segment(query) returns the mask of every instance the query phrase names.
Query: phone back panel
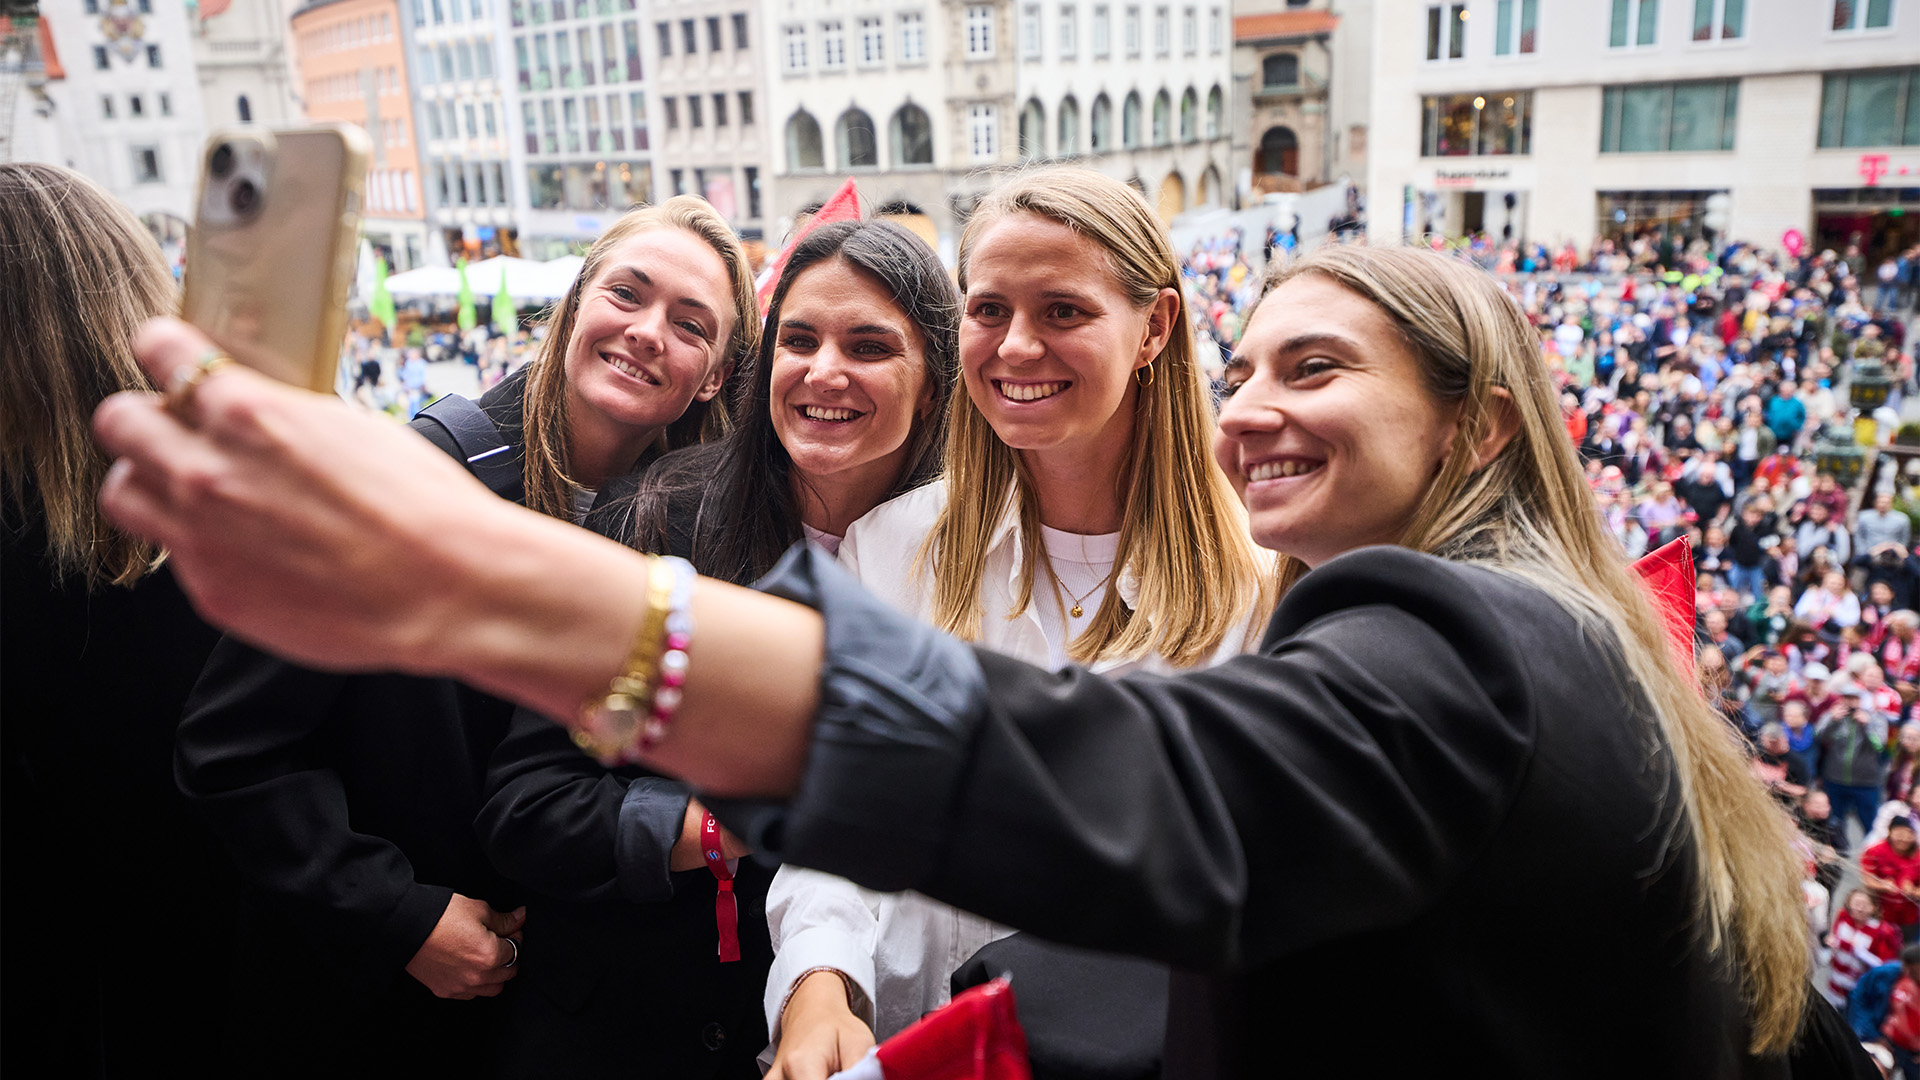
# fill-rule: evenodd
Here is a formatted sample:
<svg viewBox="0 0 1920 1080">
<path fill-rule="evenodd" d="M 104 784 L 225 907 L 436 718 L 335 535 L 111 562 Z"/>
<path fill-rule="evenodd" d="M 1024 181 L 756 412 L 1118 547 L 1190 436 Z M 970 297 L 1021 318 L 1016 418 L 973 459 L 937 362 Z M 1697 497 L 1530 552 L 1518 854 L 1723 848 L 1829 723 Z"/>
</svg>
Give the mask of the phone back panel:
<svg viewBox="0 0 1920 1080">
<path fill-rule="evenodd" d="M 345 125 L 321 125 L 272 132 L 270 157 L 257 212 L 242 220 L 220 220 L 204 212 L 209 181 L 203 165 L 201 211 L 189 238 L 182 314 L 235 358 L 285 382 L 321 392 L 334 391 L 346 320 L 345 306 L 353 274 L 361 198 L 370 147 L 364 132 Z M 208 143 L 208 154 L 232 135 L 217 132 Z"/>
</svg>

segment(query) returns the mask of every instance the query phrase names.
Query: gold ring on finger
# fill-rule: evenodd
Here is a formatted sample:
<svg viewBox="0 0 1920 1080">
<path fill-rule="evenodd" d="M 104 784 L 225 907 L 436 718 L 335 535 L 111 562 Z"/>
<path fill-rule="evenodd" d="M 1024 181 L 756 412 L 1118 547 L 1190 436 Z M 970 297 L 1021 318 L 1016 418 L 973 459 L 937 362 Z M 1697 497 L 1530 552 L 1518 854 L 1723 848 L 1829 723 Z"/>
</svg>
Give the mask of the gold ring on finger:
<svg viewBox="0 0 1920 1080">
<path fill-rule="evenodd" d="M 208 349 L 190 366 L 176 369 L 170 378 L 165 394 L 165 406 L 178 417 L 186 420 L 191 402 L 196 390 L 206 379 L 234 362 L 231 357 L 215 349 Z"/>
</svg>

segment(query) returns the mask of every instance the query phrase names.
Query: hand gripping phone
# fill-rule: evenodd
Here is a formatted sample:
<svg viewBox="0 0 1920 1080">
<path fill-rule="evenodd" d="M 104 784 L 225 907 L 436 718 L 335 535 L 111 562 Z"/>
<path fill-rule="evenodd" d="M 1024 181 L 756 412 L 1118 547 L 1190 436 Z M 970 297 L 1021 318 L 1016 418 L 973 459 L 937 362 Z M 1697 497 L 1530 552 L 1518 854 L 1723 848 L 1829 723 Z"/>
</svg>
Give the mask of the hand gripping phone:
<svg viewBox="0 0 1920 1080">
<path fill-rule="evenodd" d="M 282 381 L 326 394 L 335 390 L 346 319 L 346 303 L 354 269 L 363 189 L 372 143 L 361 129 L 341 123 L 282 128 L 242 127 L 215 132 L 206 145 L 195 223 L 188 236 L 182 315 L 234 358 Z"/>
</svg>

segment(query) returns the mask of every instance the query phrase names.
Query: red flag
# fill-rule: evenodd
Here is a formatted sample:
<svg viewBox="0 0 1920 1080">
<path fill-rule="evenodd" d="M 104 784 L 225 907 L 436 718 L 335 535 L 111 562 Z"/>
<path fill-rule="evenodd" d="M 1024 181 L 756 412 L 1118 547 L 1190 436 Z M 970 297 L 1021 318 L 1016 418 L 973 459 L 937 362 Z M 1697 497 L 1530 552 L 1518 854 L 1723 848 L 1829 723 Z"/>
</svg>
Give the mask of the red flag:
<svg viewBox="0 0 1920 1080">
<path fill-rule="evenodd" d="M 967 990 L 942 1007 L 884 1042 L 876 1052 L 885 1080 L 1031 1080 L 1025 1036 L 1016 1016 L 1014 996 L 1004 976 Z"/>
<path fill-rule="evenodd" d="M 1634 566 L 1664 622 L 1677 659 L 1690 674 L 1694 668 L 1695 576 L 1690 547 L 1685 538 L 1679 538 L 1636 560 Z"/>
<path fill-rule="evenodd" d="M 775 287 L 792 251 L 805 236 L 820 225 L 841 220 L 858 220 L 862 216 L 855 178 L 850 177 L 788 241 L 763 272 L 756 283 L 756 296 L 761 314 L 765 314 Z"/>
</svg>

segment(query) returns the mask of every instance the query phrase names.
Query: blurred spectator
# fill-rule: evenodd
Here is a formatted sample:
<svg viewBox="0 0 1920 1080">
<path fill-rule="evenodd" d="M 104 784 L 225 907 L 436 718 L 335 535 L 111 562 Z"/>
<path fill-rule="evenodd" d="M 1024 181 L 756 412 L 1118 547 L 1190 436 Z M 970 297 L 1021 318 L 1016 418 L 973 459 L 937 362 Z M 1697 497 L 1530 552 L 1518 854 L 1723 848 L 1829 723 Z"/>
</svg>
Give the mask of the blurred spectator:
<svg viewBox="0 0 1920 1080">
<path fill-rule="evenodd" d="M 1824 992 L 1829 1001 L 1843 1009 L 1860 978 L 1873 968 L 1897 960 L 1903 947 L 1899 929 L 1881 918 L 1881 905 L 1868 890 L 1856 888 L 1848 894 L 1844 908 L 1836 915 L 1831 931 L 1826 935 L 1825 944 L 1831 950 L 1829 982 Z"/>
<path fill-rule="evenodd" d="M 1888 823 L 1886 838 L 1861 853 L 1861 873 L 1863 885 L 1873 893 L 1880 903 L 1882 918 L 1898 927 L 1904 940 L 1911 943 L 1915 937 L 1916 922 L 1920 922 L 1920 908 L 1916 907 L 1915 898 L 1920 895 L 1920 851 L 1916 851 L 1915 826 L 1911 819 L 1903 815 L 1896 817 Z"/>
</svg>

